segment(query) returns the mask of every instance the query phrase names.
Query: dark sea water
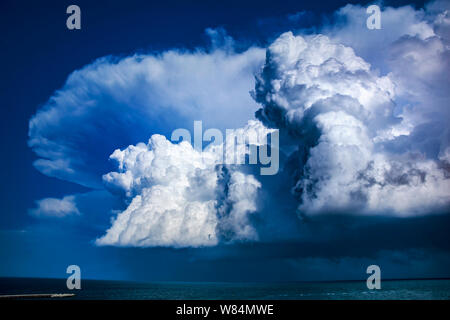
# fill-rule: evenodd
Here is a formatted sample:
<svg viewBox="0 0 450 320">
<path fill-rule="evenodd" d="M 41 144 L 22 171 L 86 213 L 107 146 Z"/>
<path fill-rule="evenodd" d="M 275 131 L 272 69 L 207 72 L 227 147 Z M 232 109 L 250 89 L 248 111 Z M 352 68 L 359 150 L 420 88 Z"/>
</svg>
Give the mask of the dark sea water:
<svg viewBox="0 0 450 320">
<path fill-rule="evenodd" d="M 368 290 L 365 281 L 320 282 L 310 283 L 295 282 L 285 283 L 209 283 L 169 282 L 143 283 L 116 281 L 82 280 L 80 290 L 67 290 L 66 285 L 66 279 L 11 278 L 0 278 L 0 295 L 15 294 L 54 293 L 76 293 L 75 297 L 63 298 L 58 299 L 303 299 L 364 299 L 450 299 L 450 280 L 386 280 L 382 281 L 380 290 Z"/>
</svg>

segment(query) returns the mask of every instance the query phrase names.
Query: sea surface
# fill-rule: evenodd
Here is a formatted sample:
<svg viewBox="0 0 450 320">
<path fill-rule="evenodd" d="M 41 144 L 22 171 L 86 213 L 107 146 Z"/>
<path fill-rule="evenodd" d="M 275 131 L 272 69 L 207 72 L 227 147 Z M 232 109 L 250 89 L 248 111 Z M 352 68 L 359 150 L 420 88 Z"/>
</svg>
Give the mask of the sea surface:
<svg viewBox="0 0 450 320">
<path fill-rule="evenodd" d="M 181 299 L 274 299 L 278 300 L 291 299 L 314 299 L 327 300 L 358 299 L 362 300 L 371 299 L 450 299 L 450 280 L 382 280 L 380 290 L 368 290 L 365 281 L 315 282 L 258 283 L 229 283 L 207 282 L 163 282 L 143 283 L 119 281 L 89 280 L 81 280 L 81 290 L 68 290 L 66 286 L 66 279 L 18 278 L 0 278 L 0 295 L 54 293 L 75 293 L 75 297 L 59 298 L 51 298 L 53 299 L 170 299 L 174 300 Z"/>
</svg>

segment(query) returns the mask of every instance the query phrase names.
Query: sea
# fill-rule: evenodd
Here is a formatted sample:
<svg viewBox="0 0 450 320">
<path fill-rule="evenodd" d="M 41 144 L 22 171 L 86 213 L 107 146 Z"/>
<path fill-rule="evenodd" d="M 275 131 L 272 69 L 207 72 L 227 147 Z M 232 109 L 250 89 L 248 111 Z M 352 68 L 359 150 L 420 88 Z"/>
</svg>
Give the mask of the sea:
<svg viewBox="0 0 450 320">
<path fill-rule="evenodd" d="M 368 290 L 365 281 L 310 282 L 256 283 L 191 282 L 156 282 L 146 283 L 119 281 L 91 280 L 81 280 L 81 290 L 68 290 L 66 286 L 66 279 L 22 278 L 0 278 L 0 295 L 47 294 L 75 293 L 72 297 L 46 299 L 85 299 L 104 300 L 115 299 L 138 300 L 166 300 L 204 300 L 242 300 L 331 300 L 366 300 L 370 299 L 381 300 L 450 300 L 450 279 L 416 280 L 382 280 L 380 290 Z"/>
</svg>

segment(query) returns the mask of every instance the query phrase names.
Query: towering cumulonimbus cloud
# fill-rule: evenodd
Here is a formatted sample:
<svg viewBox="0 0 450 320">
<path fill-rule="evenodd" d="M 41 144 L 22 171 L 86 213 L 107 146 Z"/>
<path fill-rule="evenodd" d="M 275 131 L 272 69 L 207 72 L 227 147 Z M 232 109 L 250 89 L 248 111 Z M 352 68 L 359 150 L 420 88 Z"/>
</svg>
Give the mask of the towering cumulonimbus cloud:
<svg viewBox="0 0 450 320">
<path fill-rule="evenodd" d="M 239 165 L 225 165 L 218 150 L 219 145 L 209 145 L 203 150 L 197 150 L 187 141 L 174 144 L 161 135 L 153 135 L 147 144 L 132 145 L 123 150 L 118 149 L 109 157 L 118 163 L 118 172 L 110 172 L 103 177 L 106 187 L 113 192 L 121 192 L 130 202 L 126 210 L 120 213 L 104 236 L 96 241 L 100 245 L 137 246 L 158 246 L 191 247 L 216 245 L 220 241 L 228 242 L 237 241 L 255 240 L 259 237 L 251 223 L 249 216 L 257 211 L 257 198 L 261 183 L 252 175 L 239 171 Z M 257 121 L 250 121 L 246 127 L 229 132 L 228 139 L 234 140 L 235 136 L 248 134 L 256 138 L 253 143 L 264 143 L 262 139 L 271 131 Z"/>
<path fill-rule="evenodd" d="M 347 5 L 333 14 L 339 22 L 318 27 L 319 34 L 303 36 L 288 32 L 281 35 L 267 49 L 252 47 L 240 52 L 233 51 L 234 41 L 222 31 L 207 30 L 213 41 L 211 50 L 184 51 L 170 50 L 156 54 L 142 54 L 124 58 L 105 57 L 71 74 L 67 81 L 31 119 L 28 143 L 38 157 L 34 164 L 43 174 L 98 189 L 124 204 L 105 234 L 95 241 L 99 245 L 148 247 L 154 246 L 193 247 L 214 245 L 224 242 L 289 239 L 299 236 L 296 214 L 311 215 L 323 213 L 374 214 L 403 217 L 448 211 L 450 202 L 450 77 L 450 8 L 447 2 L 437 1 L 418 11 L 410 6 L 383 9 L 381 30 L 366 29 L 366 7 Z M 248 165 L 222 164 L 219 151 L 231 152 L 227 146 L 211 144 L 201 151 L 187 142 L 173 143 L 167 139 L 177 128 L 191 128 L 195 120 L 202 120 L 206 128 L 234 129 L 231 140 L 238 140 L 241 155 L 248 156 L 247 147 L 240 138 L 250 131 L 255 132 L 255 143 L 277 128 L 280 134 L 280 175 L 262 178 Z M 36 216 L 86 216 L 80 203 L 81 196 L 39 201 L 38 208 L 30 212 Z M 112 172 L 107 160 L 109 155 L 119 166 Z M 254 85 L 253 100 L 247 93 Z M 255 111 L 258 121 L 251 120 Z M 91 202 L 102 202 L 92 197 Z"/>
<path fill-rule="evenodd" d="M 291 156 L 296 164 L 292 169 L 297 179 L 291 191 L 299 200 L 299 211 L 305 215 L 323 212 L 372 213 L 407 216 L 447 207 L 450 202 L 450 175 L 448 158 L 429 158 L 418 144 L 415 149 L 406 151 L 392 147 L 394 142 L 409 139 L 414 146 L 414 138 L 410 136 L 414 129 L 414 123 L 398 104 L 402 97 L 396 94 L 397 89 L 394 75 L 379 76 L 371 68 L 369 64 L 355 54 L 352 48 L 334 43 L 326 36 L 320 35 L 301 37 L 288 32 L 279 37 L 267 50 L 266 64 L 256 79 L 254 97 L 263 106 L 257 113 L 257 117 L 269 126 L 281 128 L 299 148 Z"/>
</svg>

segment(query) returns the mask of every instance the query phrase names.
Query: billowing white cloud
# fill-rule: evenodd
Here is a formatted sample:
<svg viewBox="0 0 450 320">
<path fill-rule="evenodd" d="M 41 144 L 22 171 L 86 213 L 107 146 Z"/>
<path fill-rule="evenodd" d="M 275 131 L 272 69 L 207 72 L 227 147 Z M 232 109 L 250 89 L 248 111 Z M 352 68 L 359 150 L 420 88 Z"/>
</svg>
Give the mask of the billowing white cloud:
<svg viewBox="0 0 450 320">
<path fill-rule="evenodd" d="M 401 107 L 396 106 L 406 100 L 394 74 L 379 77 L 362 58 L 357 56 L 351 48 L 335 43 L 324 35 L 297 37 L 289 32 L 282 35 L 268 48 L 266 64 L 257 78 L 254 96 L 264 107 L 258 112 L 258 117 L 269 125 L 287 130 L 300 149 L 292 156 L 297 157 L 298 165 L 295 169 L 298 180 L 292 192 L 299 198 L 299 209 L 301 213 L 335 212 L 392 214 L 406 216 L 435 210 L 450 205 L 450 194 L 449 163 L 435 157 L 427 157 L 427 150 L 410 138 L 410 145 L 415 144 L 413 150 L 403 150 L 392 146 L 397 140 L 408 139 L 416 129 L 416 124 Z M 442 109 L 438 106 L 433 109 L 442 117 L 448 113 L 447 108 Z M 420 56 L 420 50 L 411 49 L 410 54 Z M 422 73 L 420 68 L 414 76 L 416 82 Z M 416 100 L 418 109 L 428 107 Z M 440 68 L 447 66 L 437 61 Z"/>
<path fill-rule="evenodd" d="M 28 211 L 30 214 L 36 217 L 49 217 L 60 218 L 72 215 L 79 215 L 80 213 L 76 205 L 75 200 L 75 196 L 66 196 L 61 199 L 55 198 L 46 198 L 36 201 L 37 207 Z"/>
<path fill-rule="evenodd" d="M 105 234 L 96 241 L 97 245 L 194 247 L 215 245 L 220 242 L 257 240 L 261 238 L 259 226 L 270 224 L 272 230 L 285 230 L 288 219 L 281 221 L 279 212 L 291 207 L 291 199 L 300 215 L 330 212 L 408 216 L 448 210 L 450 202 L 450 132 L 448 128 L 450 97 L 450 43 L 450 8 L 447 2 L 434 2 L 421 11 L 410 6 L 382 9 L 382 30 L 366 29 L 367 14 L 364 7 L 348 5 L 334 13 L 338 23 L 317 29 L 322 34 L 297 36 L 290 32 L 284 33 L 266 50 L 254 47 L 239 53 L 233 51 L 234 41 L 221 30 L 207 30 L 213 41 L 212 51 L 186 52 L 171 50 L 158 54 L 137 55 L 121 59 L 103 58 L 71 74 L 63 88 L 55 93 L 30 121 L 29 145 L 39 157 L 34 166 L 45 174 L 95 188 L 104 188 L 124 199 L 127 208 L 118 214 Z M 235 129 L 233 140 L 254 128 L 259 138 L 272 131 L 257 121 L 249 121 L 257 110 L 256 117 L 268 127 L 280 129 L 281 170 L 285 179 L 262 179 L 245 166 L 222 165 L 217 153 L 223 146 L 211 145 L 202 152 L 185 142 L 175 144 L 167 140 L 176 128 L 192 129 L 194 120 L 202 120 L 205 128 Z M 118 164 L 117 170 L 112 172 L 107 160 L 108 156 Z M 247 94 L 253 86 L 253 99 Z"/>
<path fill-rule="evenodd" d="M 123 150 L 118 149 L 109 157 L 118 163 L 119 172 L 111 172 L 103 176 L 106 187 L 115 192 L 121 192 L 131 201 L 127 209 L 118 215 L 105 235 L 96 241 L 98 245 L 139 246 L 172 246 L 179 247 L 216 245 L 218 241 L 253 240 L 257 239 L 257 234 L 248 217 L 258 210 L 256 200 L 261 185 L 253 176 L 239 171 L 236 165 L 224 165 L 217 150 L 219 145 L 209 145 L 203 152 L 195 150 L 189 142 L 183 141 L 178 144 L 174 144 L 161 135 L 153 135 L 147 144 L 132 145 Z M 250 121 L 246 127 L 234 131 L 230 139 L 251 130 L 258 137 L 262 137 L 269 132 L 260 122 Z M 256 143 L 263 140 L 257 138 Z"/>
</svg>

